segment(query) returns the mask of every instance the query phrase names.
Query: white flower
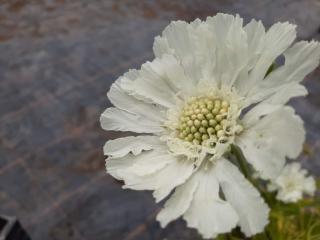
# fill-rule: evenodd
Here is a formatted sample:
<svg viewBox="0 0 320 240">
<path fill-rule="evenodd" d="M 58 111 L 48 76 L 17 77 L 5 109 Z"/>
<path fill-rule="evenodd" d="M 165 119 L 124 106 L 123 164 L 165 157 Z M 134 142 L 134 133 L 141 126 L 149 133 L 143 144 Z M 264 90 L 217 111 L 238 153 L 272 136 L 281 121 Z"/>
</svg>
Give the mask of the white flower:
<svg viewBox="0 0 320 240">
<path fill-rule="evenodd" d="M 296 158 L 301 151 L 305 136 L 302 120 L 295 114 L 292 108 L 285 105 L 291 97 L 306 95 L 307 91 L 299 82 L 319 64 L 320 46 L 316 41 L 293 43 L 296 37 L 295 26 L 288 23 L 277 23 L 266 31 L 262 23 L 254 20 L 244 26 L 241 17 L 223 14 L 219 14 L 204 21 L 197 20 L 189 24 L 182 21 L 172 22 L 154 42 L 155 59 L 142 65 L 141 70 L 131 70 L 118 79 L 112 86 L 107 96 L 115 107 L 109 108 L 101 115 L 101 126 L 107 130 L 129 131 L 143 135 L 122 138 L 108 141 L 104 148 L 105 154 L 109 156 L 106 163 L 107 171 L 116 178 L 125 182 L 124 188 L 139 190 L 152 190 L 157 202 L 163 200 L 175 190 L 157 217 L 163 227 L 181 216 L 186 220 L 188 226 L 195 228 L 206 238 L 213 238 L 219 234 L 228 232 L 238 225 L 247 237 L 262 231 L 268 222 L 269 209 L 257 191 L 244 177 L 238 169 L 228 158 L 231 143 L 239 146 L 250 164 L 266 179 L 276 178 L 285 163 L 285 157 Z M 266 77 L 267 70 L 282 53 L 285 57 L 285 63 Z"/>
<path fill-rule="evenodd" d="M 307 177 L 308 172 L 304 169 L 302 169 L 300 163 L 292 163 L 286 165 L 279 176 L 271 182 L 268 186 L 268 191 L 277 191 L 277 195 L 276 198 L 286 203 L 295 202 L 299 201 L 303 198 L 303 194 L 307 194 L 313 196 L 316 190 L 316 185 L 315 180 L 312 176 Z"/>
</svg>

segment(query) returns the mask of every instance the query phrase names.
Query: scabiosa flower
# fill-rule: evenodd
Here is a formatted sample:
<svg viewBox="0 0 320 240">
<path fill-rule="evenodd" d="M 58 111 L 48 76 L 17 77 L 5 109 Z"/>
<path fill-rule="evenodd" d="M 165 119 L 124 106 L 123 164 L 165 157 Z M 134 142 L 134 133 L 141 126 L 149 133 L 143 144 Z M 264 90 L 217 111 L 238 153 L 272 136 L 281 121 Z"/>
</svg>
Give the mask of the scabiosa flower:
<svg viewBox="0 0 320 240">
<path fill-rule="evenodd" d="M 268 191 L 277 191 L 277 199 L 286 203 L 295 202 L 299 201 L 303 198 L 303 194 L 307 194 L 313 196 L 316 190 L 316 186 L 315 179 L 311 176 L 306 177 L 308 173 L 307 170 L 301 168 L 301 165 L 298 163 L 292 163 L 286 165 L 281 172 L 281 174 L 268 185 Z"/>
<path fill-rule="evenodd" d="M 102 114 L 100 119 L 102 127 L 107 130 L 127 131 L 141 134 L 108 141 L 104 147 L 104 153 L 109 156 L 106 163 L 107 171 L 116 178 L 124 181 L 124 188 L 139 190 L 152 190 L 157 203 L 169 196 L 169 198 L 157 217 L 163 227 L 182 215 L 189 227 L 195 228 L 206 238 L 213 238 L 219 234 L 228 232 L 238 225 L 247 237 L 262 232 L 268 221 L 269 209 L 257 191 L 229 159 L 231 144 L 240 148 L 250 164 L 255 168 L 264 179 L 272 179 L 277 177 L 284 165 L 286 157 L 295 158 L 300 153 L 305 136 L 302 120 L 296 115 L 291 107 L 285 105 L 291 97 L 306 95 L 307 91 L 299 82 L 319 64 L 320 46 L 316 41 L 293 43 L 296 37 L 295 26 L 288 23 L 277 23 L 266 31 L 262 23 L 254 20 L 244 26 L 242 17 L 223 14 L 218 14 L 213 17 L 208 17 L 206 21 L 196 20 L 190 24 L 182 21 L 172 22 L 154 42 L 155 59 L 142 65 L 141 70 L 131 70 L 119 78 L 112 86 L 107 95 L 114 107 L 108 109 Z M 268 69 L 278 57 L 284 53 L 285 63 L 267 76 Z"/>
</svg>

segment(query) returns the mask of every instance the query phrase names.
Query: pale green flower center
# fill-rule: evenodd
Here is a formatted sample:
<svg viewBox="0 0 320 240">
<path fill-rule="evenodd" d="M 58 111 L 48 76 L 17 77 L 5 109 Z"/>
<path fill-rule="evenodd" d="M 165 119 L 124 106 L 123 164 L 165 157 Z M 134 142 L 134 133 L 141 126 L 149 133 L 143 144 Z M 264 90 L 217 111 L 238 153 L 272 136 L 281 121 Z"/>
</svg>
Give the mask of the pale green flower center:
<svg viewBox="0 0 320 240">
<path fill-rule="evenodd" d="M 200 145 L 206 140 L 210 138 L 214 138 L 219 139 L 225 135 L 225 131 L 227 122 L 227 116 L 229 108 L 229 103 L 224 100 L 207 97 L 201 97 L 199 98 L 194 98 L 183 107 L 181 115 L 179 121 L 177 132 L 179 138 L 186 141 L 191 142 L 195 144 Z"/>
</svg>

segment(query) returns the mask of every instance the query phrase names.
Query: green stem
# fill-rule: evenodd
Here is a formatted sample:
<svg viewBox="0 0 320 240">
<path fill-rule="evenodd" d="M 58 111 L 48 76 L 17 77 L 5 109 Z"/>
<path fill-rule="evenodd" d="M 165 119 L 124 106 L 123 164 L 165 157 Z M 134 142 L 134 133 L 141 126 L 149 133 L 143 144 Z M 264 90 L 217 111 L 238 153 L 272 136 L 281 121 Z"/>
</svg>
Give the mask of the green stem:
<svg viewBox="0 0 320 240">
<path fill-rule="evenodd" d="M 248 167 L 246 161 L 246 160 L 240 148 L 234 145 L 232 145 L 231 148 L 232 153 L 234 154 L 236 158 L 240 168 L 245 177 L 251 181 L 249 182 L 252 182 L 252 178 Z"/>
</svg>

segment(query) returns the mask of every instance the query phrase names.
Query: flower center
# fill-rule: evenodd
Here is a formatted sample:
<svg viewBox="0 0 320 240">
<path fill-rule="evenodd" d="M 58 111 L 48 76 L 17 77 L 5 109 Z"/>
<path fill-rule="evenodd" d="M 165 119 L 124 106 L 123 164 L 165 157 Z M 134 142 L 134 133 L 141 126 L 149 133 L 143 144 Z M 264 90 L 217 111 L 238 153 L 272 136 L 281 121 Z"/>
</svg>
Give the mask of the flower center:
<svg viewBox="0 0 320 240">
<path fill-rule="evenodd" d="M 187 104 L 183 107 L 181 115 L 179 121 L 177 132 L 178 138 L 199 145 L 203 144 L 205 140 L 212 139 L 220 140 L 226 135 L 226 131 L 228 123 L 227 118 L 229 108 L 229 104 L 227 101 L 220 99 L 216 99 L 208 97 L 197 97 L 199 98 L 194 98 Z"/>
</svg>

